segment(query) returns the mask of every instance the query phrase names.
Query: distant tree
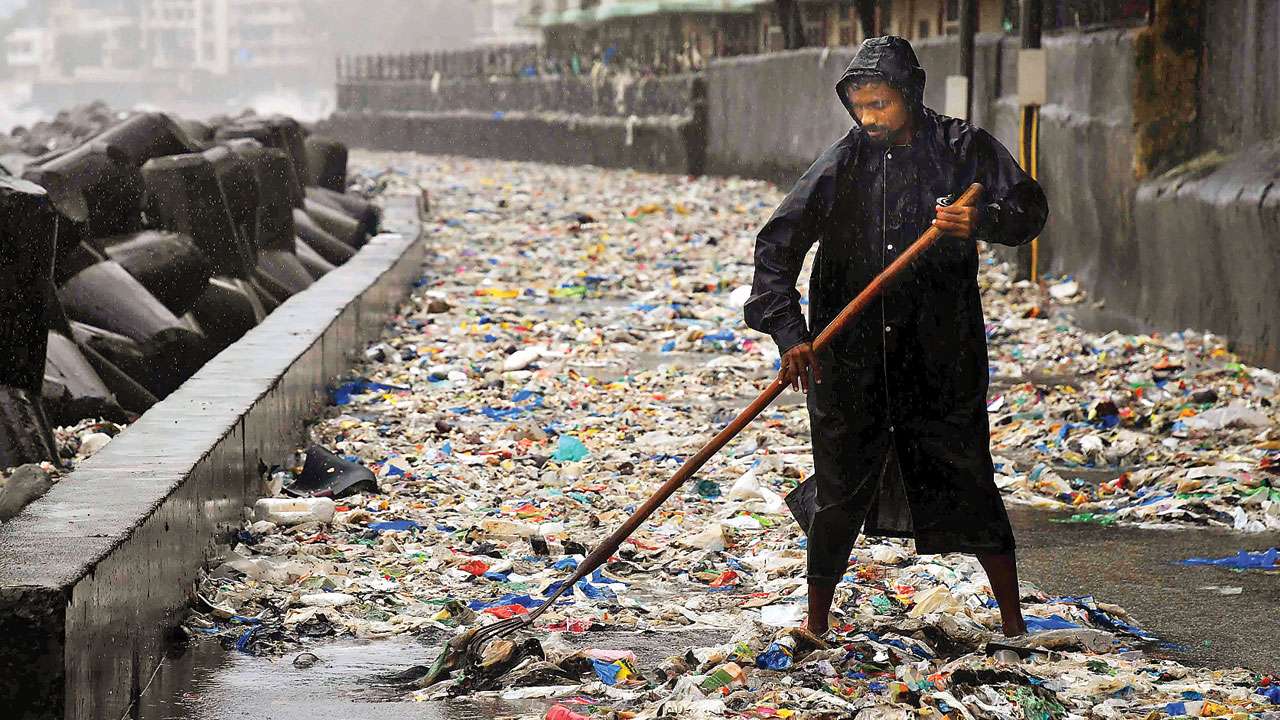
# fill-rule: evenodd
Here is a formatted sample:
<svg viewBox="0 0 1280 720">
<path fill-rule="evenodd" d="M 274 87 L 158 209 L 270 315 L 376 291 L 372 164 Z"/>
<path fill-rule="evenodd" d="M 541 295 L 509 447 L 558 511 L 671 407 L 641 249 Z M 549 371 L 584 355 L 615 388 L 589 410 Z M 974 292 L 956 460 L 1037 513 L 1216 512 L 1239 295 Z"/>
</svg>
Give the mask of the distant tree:
<svg viewBox="0 0 1280 720">
<path fill-rule="evenodd" d="M 775 6 L 784 37 L 784 47 L 789 50 L 805 47 L 807 43 L 805 37 L 799 0 L 775 0 Z"/>
</svg>

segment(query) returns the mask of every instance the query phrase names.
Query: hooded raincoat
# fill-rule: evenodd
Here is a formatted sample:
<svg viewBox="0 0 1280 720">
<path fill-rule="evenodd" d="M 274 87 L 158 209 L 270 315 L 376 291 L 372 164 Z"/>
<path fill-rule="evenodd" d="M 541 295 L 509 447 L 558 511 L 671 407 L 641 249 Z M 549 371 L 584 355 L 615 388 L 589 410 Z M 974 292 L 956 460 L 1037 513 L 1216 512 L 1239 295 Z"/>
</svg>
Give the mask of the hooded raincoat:
<svg viewBox="0 0 1280 720">
<path fill-rule="evenodd" d="M 931 225 L 938 199 L 956 195 L 974 181 L 984 184 L 981 218 L 972 239 L 943 237 L 927 250 L 819 356 L 824 382 L 811 385 L 808 400 L 816 473 L 788 496 L 788 504 L 808 537 L 808 578 L 835 582 L 842 576 L 860 527 L 869 535 L 915 537 L 918 552 L 1011 552 L 1015 542 L 993 474 L 986 407 L 988 374 L 985 327 L 977 279 L 977 240 L 1012 245 L 1027 243 L 1040 232 L 1048 213 L 1044 193 L 990 134 L 965 122 L 936 114 L 922 105 L 924 75 L 908 42 L 897 37 L 878 37 L 865 41 L 837 85 L 837 93 L 852 115 L 845 88 L 860 76 L 878 76 L 901 91 L 915 113 L 914 135 L 908 145 L 874 145 L 857 124 L 812 163 L 757 236 L 752 294 L 744 310 L 749 327 L 771 334 L 781 351 L 816 337 L 844 306 Z M 810 280 L 807 324 L 795 285 L 808 250 L 818 246 Z"/>
</svg>

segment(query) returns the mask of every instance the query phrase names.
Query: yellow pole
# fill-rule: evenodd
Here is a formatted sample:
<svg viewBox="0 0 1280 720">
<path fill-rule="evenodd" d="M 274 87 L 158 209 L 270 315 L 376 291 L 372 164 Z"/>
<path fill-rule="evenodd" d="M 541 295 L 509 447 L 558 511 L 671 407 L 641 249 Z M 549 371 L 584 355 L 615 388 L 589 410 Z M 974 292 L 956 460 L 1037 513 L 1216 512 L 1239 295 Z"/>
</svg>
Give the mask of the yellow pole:
<svg viewBox="0 0 1280 720">
<path fill-rule="evenodd" d="M 1030 106 L 1031 119 L 1030 148 L 1030 175 L 1033 180 L 1038 180 L 1038 106 Z M 1032 282 L 1038 282 L 1038 236 L 1031 241 L 1031 265 L 1030 274 Z"/>
</svg>

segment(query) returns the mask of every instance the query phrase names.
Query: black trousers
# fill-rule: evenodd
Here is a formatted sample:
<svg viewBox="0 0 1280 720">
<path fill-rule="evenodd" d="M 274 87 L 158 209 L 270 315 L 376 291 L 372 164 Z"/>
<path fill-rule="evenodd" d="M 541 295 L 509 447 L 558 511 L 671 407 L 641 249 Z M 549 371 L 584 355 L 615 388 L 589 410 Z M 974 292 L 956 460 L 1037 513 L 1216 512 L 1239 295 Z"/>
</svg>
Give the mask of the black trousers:
<svg viewBox="0 0 1280 720">
<path fill-rule="evenodd" d="M 825 351 L 819 354 L 824 382 L 811 385 L 807 400 L 816 473 L 788 496 L 788 503 L 807 536 L 807 579 L 835 584 L 844 575 L 852 548 L 861 529 L 873 536 L 915 537 L 918 553 L 966 552 L 975 554 L 1013 552 L 1013 532 L 992 475 L 985 406 L 940 419 L 915 410 L 892 396 L 894 370 L 886 377 L 880 354 Z"/>
</svg>

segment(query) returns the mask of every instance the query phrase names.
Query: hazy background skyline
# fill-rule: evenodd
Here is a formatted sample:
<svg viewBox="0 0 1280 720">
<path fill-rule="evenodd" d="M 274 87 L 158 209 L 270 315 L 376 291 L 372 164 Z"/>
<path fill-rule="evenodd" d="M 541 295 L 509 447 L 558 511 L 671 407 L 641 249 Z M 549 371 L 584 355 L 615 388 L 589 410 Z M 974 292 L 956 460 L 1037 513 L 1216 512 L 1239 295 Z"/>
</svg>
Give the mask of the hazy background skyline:
<svg viewBox="0 0 1280 720">
<path fill-rule="evenodd" d="M 337 60 L 341 55 L 461 49 L 492 41 L 493 0 L 41 0 L 0 0 L 0 131 L 54 115 L 58 110 L 99 99 L 124 110 L 136 107 L 167 109 L 199 116 L 252 108 L 265 112 L 286 112 L 310 120 L 333 110 Z"/>
</svg>

